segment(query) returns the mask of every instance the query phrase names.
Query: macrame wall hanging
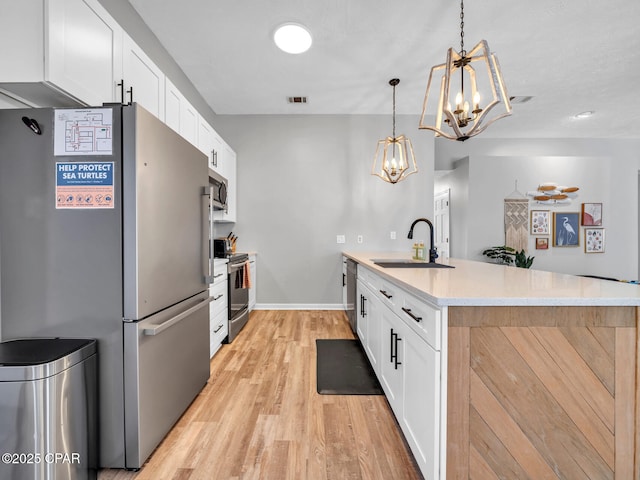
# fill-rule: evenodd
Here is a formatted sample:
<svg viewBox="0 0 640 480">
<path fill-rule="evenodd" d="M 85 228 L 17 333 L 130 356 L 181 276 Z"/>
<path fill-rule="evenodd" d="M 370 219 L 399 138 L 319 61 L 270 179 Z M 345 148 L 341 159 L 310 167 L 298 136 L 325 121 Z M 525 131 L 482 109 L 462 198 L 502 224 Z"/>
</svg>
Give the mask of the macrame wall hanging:
<svg viewBox="0 0 640 480">
<path fill-rule="evenodd" d="M 528 242 L 529 238 L 528 229 L 529 205 L 529 199 L 517 190 L 517 180 L 514 191 L 504 199 L 505 246 L 515 249 L 518 253 L 522 250 L 528 251 Z"/>
</svg>

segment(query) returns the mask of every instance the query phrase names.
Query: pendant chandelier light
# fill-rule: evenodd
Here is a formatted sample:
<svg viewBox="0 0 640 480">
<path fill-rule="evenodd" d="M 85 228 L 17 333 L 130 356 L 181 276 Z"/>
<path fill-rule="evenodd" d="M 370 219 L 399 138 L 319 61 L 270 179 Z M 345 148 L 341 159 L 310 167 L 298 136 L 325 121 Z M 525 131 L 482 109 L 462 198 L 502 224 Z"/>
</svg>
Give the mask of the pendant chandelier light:
<svg viewBox="0 0 640 480">
<path fill-rule="evenodd" d="M 406 178 L 410 175 L 417 172 L 417 168 L 412 145 L 409 139 L 402 135 L 396 137 L 395 120 L 395 89 L 401 80 L 392 78 L 389 83 L 393 88 L 393 127 L 392 136 L 378 141 L 371 173 L 379 177 L 386 182 L 394 184 Z"/>
<path fill-rule="evenodd" d="M 464 1 L 462 0 L 460 11 L 460 52 L 455 52 L 453 48 L 448 48 L 446 63 L 432 67 L 429 77 L 419 128 L 433 130 L 437 136 L 463 141 L 482 132 L 495 121 L 511 114 L 511 105 L 502 76 L 497 58 L 490 51 L 486 41 L 482 40 L 468 53 L 464 48 Z M 435 115 L 435 125 L 425 125 L 425 115 Z M 435 95 L 439 86 L 439 98 Z"/>
</svg>

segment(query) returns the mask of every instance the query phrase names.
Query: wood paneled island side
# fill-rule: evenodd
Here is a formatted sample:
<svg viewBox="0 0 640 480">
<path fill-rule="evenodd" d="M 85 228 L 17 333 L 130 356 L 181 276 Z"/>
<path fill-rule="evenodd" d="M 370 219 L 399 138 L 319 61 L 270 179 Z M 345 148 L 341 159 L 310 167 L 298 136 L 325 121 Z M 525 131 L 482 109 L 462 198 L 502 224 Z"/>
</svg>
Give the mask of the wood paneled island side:
<svg viewBox="0 0 640 480">
<path fill-rule="evenodd" d="M 623 283 L 452 259 L 448 261 L 454 269 L 392 269 L 379 267 L 371 260 L 404 255 L 374 252 L 345 254 L 376 274 L 442 310 L 442 356 L 443 416 L 443 463 L 440 467 L 440 479 L 630 479 L 640 478 L 640 429 L 638 405 L 638 307 L 640 303 L 640 287 Z"/>
</svg>

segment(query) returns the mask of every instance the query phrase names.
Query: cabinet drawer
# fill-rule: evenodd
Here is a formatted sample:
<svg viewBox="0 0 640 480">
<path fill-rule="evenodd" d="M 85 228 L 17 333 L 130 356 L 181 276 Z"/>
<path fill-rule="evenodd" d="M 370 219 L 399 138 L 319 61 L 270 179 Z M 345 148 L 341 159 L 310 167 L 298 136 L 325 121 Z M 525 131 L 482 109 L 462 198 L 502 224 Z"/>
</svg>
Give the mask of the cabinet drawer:
<svg viewBox="0 0 640 480">
<path fill-rule="evenodd" d="M 213 286 L 219 284 L 228 280 L 228 275 L 226 271 L 226 267 L 225 267 L 224 271 L 218 271 L 216 270 L 213 276 L 213 283 L 210 285 Z"/>
<path fill-rule="evenodd" d="M 215 317 L 210 320 L 210 329 L 212 343 L 217 340 L 217 343 L 221 343 L 224 338 L 228 335 L 228 317 L 225 312 L 224 314 L 219 314 Z"/>
<path fill-rule="evenodd" d="M 210 295 L 212 298 L 210 305 L 210 318 L 213 318 L 222 312 L 227 313 L 228 301 L 227 287 L 228 283 L 227 281 L 214 285 L 210 287 Z"/>
<path fill-rule="evenodd" d="M 376 276 L 377 284 L 375 290 L 376 295 L 380 298 L 383 303 L 388 306 L 395 311 L 395 307 L 398 305 L 402 305 L 402 291 L 398 287 L 391 283 Z"/>
<path fill-rule="evenodd" d="M 357 269 L 357 278 L 370 288 L 377 291 L 376 286 L 377 283 L 376 280 L 378 277 L 376 274 L 358 264 Z"/>
<path fill-rule="evenodd" d="M 441 349 L 441 324 L 442 314 L 441 310 L 432 307 L 422 300 L 406 292 L 403 292 L 401 303 L 399 303 L 396 312 L 409 326 L 433 348 L 438 351 Z"/>
</svg>

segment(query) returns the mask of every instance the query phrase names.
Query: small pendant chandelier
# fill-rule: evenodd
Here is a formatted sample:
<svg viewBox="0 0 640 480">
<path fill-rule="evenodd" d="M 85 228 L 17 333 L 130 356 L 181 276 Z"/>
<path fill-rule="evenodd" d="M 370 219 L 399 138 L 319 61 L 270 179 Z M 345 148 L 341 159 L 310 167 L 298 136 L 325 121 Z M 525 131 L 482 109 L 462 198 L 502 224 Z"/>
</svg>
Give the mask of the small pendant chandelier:
<svg viewBox="0 0 640 480">
<path fill-rule="evenodd" d="M 386 182 L 394 184 L 417 172 L 417 167 L 411 141 L 403 135 L 396 137 L 395 120 L 395 89 L 401 80 L 392 78 L 389 83 L 393 88 L 393 126 L 392 137 L 387 137 L 383 140 L 379 140 L 377 145 L 371 174 L 379 177 Z"/>
<path fill-rule="evenodd" d="M 434 66 L 430 72 L 419 128 L 433 130 L 437 136 L 463 141 L 482 132 L 495 121 L 511 114 L 511 105 L 496 56 L 490 52 L 487 42 L 483 39 L 468 53 L 464 48 L 464 4 L 462 0 L 460 18 L 460 53 L 456 52 L 450 47 L 447 52 L 446 63 Z M 435 115 L 435 125 L 425 125 L 425 115 Z M 434 99 L 431 91 L 432 85 L 435 91 L 439 84 L 439 98 Z M 456 74 L 459 70 L 459 83 L 456 82 Z"/>
</svg>

